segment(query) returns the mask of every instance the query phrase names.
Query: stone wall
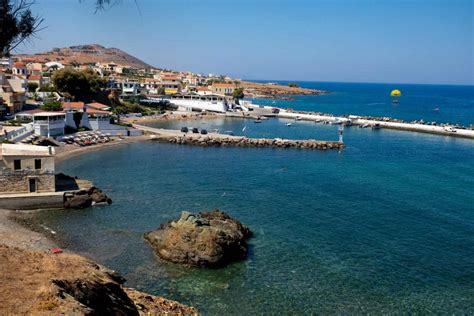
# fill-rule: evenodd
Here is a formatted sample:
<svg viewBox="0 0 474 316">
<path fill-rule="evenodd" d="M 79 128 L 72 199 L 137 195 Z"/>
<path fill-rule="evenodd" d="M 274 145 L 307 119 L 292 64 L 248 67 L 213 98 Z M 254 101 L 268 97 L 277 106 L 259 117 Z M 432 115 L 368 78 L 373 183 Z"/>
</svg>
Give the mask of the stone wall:
<svg viewBox="0 0 474 316">
<path fill-rule="evenodd" d="M 55 177 L 54 172 L 26 171 L 24 170 L 22 171 L 3 171 L 0 175 L 0 193 L 14 194 L 17 193 L 29 193 L 29 179 L 33 178 L 37 179 L 37 192 L 55 192 Z"/>
</svg>

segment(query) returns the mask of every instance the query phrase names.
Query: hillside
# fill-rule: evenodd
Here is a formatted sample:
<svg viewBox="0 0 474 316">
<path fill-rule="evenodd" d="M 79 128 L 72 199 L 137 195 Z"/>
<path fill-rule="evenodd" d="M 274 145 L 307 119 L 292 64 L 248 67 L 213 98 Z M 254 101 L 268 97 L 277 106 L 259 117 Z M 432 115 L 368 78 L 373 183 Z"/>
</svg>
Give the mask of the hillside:
<svg viewBox="0 0 474 316">
<path fill-rule="evenodd" d="M 99 62 L 104 63 L 113 62 L 120 65 L 135 68 L 150 68 L 150 65 L 135 57 L 117 48 L 106 48 L 98 44 L 90 44 L 86 45 L 80 45 L 62 48 L 54 48 L 50 51 L 41 53 L 31 54 L 20 54 L 15 56 L 25 61 L 29 61 L 45 63 L 51 61 L 56 61 L 68 63 L 76 62 L 82 64 Z"/>
</svg>

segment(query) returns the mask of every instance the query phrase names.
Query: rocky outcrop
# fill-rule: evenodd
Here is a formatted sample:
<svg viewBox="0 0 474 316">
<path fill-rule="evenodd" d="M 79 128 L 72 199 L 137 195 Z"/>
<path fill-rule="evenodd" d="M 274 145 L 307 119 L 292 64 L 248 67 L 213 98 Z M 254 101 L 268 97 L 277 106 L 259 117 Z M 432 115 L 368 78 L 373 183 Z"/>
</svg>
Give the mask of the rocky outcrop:
<svg viewBox="0 0 474 316">
<path fill-rule="evenodd" d="M 66 253 L 55 254 L 44 252 L 32 251 L 0 245 L 0 280 L 2 280 L 0 290 L 0 314 L 5 315 L 130 315 L 196 315 L 197 311 L 193 308 L 185 306 L 176 302 L 137 291 L 122 286 L 125 280 L 115 272 L 77 255 Z"/>
<path fill-rule="evenodd" d="M 112 200 L 108 196 L 95 186 L 93 186 L 87 190 L 80 190 L 74 193 L 70 196 L 66 196 L 64 203 L 64 208 L 73 208 L 78 209 L 85 208 L 89 207 L 94 204 L 103 203 L 111 204 Z"/>
<path fill-rule="evenodd" d="M 340 149 L 344 148 L 344 144 L 339 142 L 327 141 L 305 140 L 297 140 L 281 139 L 277 138 L 273 139 L 239 137 L 224 137 L 202 136 L 161 136 L 156 138 L 156 140 L 166 141 L 170 143 L 204 146 L 213 146 L 217 147 L 222 146 L 251 147 L 291 148 L 325 150 L 336 149 Z"/>
<path fill-rule="evenodd" d="M 188 212 L 182 212 L 181 217 L 176 221 L 172 221 L 161 225 L 159 229 L 146 233 L 144 237 L 151 244 L 155 251 L 162 259 L 176 263 L 184 264 L 189 266 L 206 267 L 215 267 L 222 266 L 230 262 L 244 259 L 247 255 L 248 247 L 246 241 L 252 234 L 250 230 L 245 226 L 225 213 L 216 209 L 210 212 L 203 212 L 196 214 L 192 214 Z"/>
</svg>

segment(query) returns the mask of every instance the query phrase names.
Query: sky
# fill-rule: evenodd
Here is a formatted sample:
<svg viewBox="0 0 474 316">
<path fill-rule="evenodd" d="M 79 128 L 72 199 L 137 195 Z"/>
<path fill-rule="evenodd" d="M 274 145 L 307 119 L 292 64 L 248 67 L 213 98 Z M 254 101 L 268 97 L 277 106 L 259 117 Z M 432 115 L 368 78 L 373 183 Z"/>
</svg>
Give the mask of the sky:
<svg viewBox="0 0 474 316">
<path fill-rule="evenodd" d="M 37 38 L 22 46 L 18 52 L 29 53 L 45 51 L 55 47 L 97 43 L 109 47 L 117 47 L 156 67 L 205 73 L 225 74 L 236 78 L 251 79 L 350 82 L 371 82 L 449 84 L 474 84 L 474 0 L 238 0 L 118 0 L 116 4 L 104 11 L 95 12 L 94 0 L 37 0 L 32 10 L 44 18 L 46 28 L 39 33 Z"/>
</svg>

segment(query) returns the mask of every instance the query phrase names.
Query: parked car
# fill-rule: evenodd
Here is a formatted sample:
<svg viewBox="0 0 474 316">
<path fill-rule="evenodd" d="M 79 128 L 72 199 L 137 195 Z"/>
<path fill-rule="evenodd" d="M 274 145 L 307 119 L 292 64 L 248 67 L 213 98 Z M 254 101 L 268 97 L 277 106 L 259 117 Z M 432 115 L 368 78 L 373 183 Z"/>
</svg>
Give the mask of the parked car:
<svg viewBox="0 0 474 316">
<path fill-rule="evenodd" d="M 206 129 L 202 129 L 201 131 L 201 135 L 202 133 L 203 135 L 208 134 L 207 130 Z"/>
<path fill-rule="evenodd" d="M 189 133 L 187 132 L 189 131 L 187 127 L 182 127 L 181 130 L 181 132 L 185 133 Z"/>
<path fill-rule="evenodd" d="M 199 132 L 198 128 L 193 128 L 192 131 L 194 133 L 199 133 Z"/>
</svg>

